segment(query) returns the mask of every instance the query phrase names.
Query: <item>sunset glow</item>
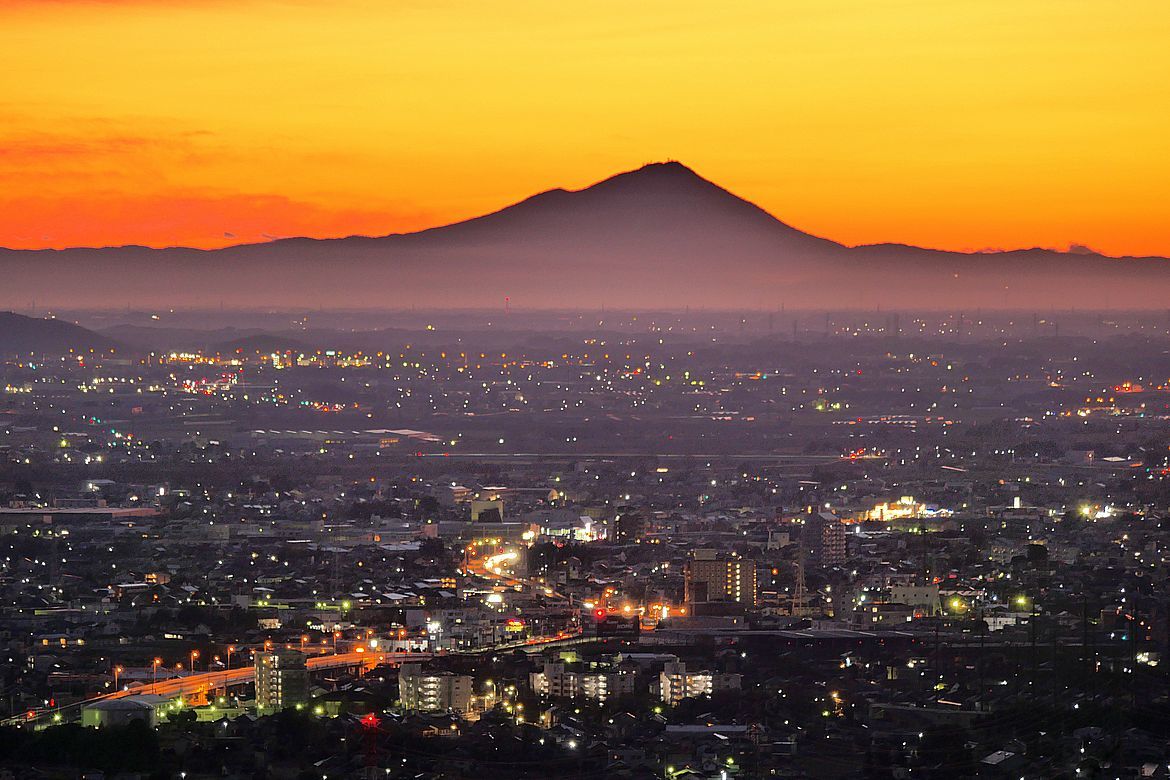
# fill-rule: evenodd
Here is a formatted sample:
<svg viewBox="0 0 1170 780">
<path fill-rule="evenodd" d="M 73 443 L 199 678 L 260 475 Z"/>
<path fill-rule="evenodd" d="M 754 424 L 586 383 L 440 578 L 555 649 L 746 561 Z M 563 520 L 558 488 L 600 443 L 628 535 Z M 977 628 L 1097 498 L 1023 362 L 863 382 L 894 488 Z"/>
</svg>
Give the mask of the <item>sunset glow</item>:
<svg viewBox="0 0 1170 780">
<path fill-rule="evenodd" d="M 476 216 L 551 187 L 577 188 L 652 160 L 676 159 L 800 229 L 849 244 L 895 242 L 962 250 L 1083 244 L 1109 254 L 1170 254 L 1164 207 L 1170 198 L 1170 160 L 1164 150 L 1170 123 L 1170 8 L 1162 2 L 1085 0 L 891 2 L 819 0 L 799 2 L 470 2 L 215 0 L 10 2 L 0 3 L 0 27 L 6 63 L 0 85 L 0 246 L 27 248 L 132 244 L 213 247 L 291 235 L 334 236 L 410 231 Z"/>
</svg>

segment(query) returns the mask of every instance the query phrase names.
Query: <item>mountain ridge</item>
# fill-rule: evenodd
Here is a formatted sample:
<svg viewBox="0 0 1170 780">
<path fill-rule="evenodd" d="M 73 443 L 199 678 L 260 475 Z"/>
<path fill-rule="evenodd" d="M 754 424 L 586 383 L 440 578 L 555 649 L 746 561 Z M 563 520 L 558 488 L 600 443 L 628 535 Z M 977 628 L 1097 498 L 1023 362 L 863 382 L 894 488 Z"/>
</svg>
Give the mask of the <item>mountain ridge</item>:
<svg viewBox="0 0 1170 780">
<path fill-rule="evenodd" d="M 886 243 L 851 247 L 804 232 L 673 160 L 619 173 L 576 191 L 555 187 L 478 217 L 415 232 L 322 239 L 299 237 L 213 249 L 124 247 L 0 251 L 0 269 L 13 281 L 7 301 L 0 291 L 0 305 L 15 308 L 30 298 L 61 306 L 96 297 L 99 308 L 157 301 L 159 305 L 318 305 L 364 307 L 415 305 L 462 308 L 504 299 L 536 308 L 721 306 L 731 308 L 769 308 L 775 305 L 854 308 L 873 305 L 1014 307 L 1028 304 L 1128 307 L 1161 305 L 1155 289 L 1170 282 L 1170 264 L 1163 258 L 1113 258 L 1084 250 L 1065 252 L 1042 248 L 966 253 Z"/>
<path fill-rule="evenodd" d="M 1064 256 L 1091 256 L 1114 260 L 1170 260 L 1170 257 L 1158 255 L 1109 255 L 1096 250 L 1074 251 L 1074 247 L 1087 249 L 1073 243 L 1066 249 L 1039 246 L 973 250 L 946 249 L 892 241 L 849 245 L 794 227 L 757 204 L 739 196 L 700 175 L 693 169 L 676 160 L 647 163 L 635 169 L 617 173 L 579 189 L 556 187 L 539 192 L 490 212 L 460 220 L 413 231 L 321 237 L 311 236 L 288 236 L 264 241 L 246 242 L 213 248 L 205 248 L 177 245 L 158 247 L 135 244 L 54 248 L 20 249 L 0 246 L 0 252 L 57 254 L 78 251 L 144 251 L 151 252 L 181 250 L 196 253 L 209 253 L 293 243 L 319 243 L 380 240 L 431 234 L 494 217 L 531 204 L 549 196 L 557 197 L 601 190 L 616 183 L 664 171 L 687 176 L 739 201 L 773 220 L 779 225 L 807 236 L 848 249 L 860 250 L 882 248 L 895 248 L 943 253 L 971 257 L 989 254 L 1004 254 L 1026 252 L 1046 252 Z"/>
</svg>

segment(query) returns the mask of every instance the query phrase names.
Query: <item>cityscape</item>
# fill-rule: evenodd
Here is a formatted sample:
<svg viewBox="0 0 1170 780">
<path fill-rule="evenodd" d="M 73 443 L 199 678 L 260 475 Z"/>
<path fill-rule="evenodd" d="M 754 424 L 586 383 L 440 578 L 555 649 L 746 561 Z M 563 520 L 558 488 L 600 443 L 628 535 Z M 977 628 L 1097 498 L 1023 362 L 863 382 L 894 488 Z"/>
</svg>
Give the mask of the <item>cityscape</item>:
<svg viewBox="0 0 1170 780">
<path fill-rule="evenodd" d="M 542 315 L 504 313 L 266 316 L 237 330 L 191 330 L 219 314 L 74 313 L 97 330 L 12 313 L 8 332 L 40 337 L 36 350 L 11 351 L 3 366 L 2 493 L 6 751 L 22 764 L 196 776 L 347 777 L 589 776 L 646 777 L 1158 776 L 1167 759 L 1161 717 L 1170 705 L 1162 661 L 1170 638 L 1166 583 L 1170 478 L 1170 319 L 1146 314 L 963 314 L 811 313 Z"/>
<path fill-rule="evenodd" d="M 1170 90 L 1170 3 L 1096 0 L 638 0 L 3 0 L 0 4 L 0 653 L 0 780 L 1170 780 Z"/>
</svg>

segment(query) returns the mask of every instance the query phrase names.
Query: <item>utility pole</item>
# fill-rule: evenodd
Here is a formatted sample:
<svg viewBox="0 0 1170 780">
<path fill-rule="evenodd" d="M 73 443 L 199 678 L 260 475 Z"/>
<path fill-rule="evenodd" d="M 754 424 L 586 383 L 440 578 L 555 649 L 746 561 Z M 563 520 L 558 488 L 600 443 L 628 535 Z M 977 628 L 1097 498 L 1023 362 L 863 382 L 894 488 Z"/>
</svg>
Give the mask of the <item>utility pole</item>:
<svg viewBox="0 0 1170 780">
<path fill-rule="evenodd" d="M 1034 596 L 1031 601 L 1030 627 L 1031 637 L 1031 671 L 1029 684 L 1032 692 L 1034 693 L 1036 689 L 1037 665 L 1037 632 L 1038 614 L 1036 600 Z"/>
</svg>

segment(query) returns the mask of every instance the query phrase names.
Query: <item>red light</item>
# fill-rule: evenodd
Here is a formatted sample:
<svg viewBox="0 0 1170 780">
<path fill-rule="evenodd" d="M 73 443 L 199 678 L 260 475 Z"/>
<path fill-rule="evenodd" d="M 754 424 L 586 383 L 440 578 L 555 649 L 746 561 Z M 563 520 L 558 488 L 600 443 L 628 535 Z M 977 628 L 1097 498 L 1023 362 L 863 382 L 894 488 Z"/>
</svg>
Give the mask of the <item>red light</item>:
<svg viewBox="0 0 1170 780">
<path fill-rule="evenodd" d="M 361 724 L 367 728 L 375 728 L 379 726 L 380 722 L 376 715 L 372 713 L 370 713 L 361 718 Z"/>
<path fill-rule="evenodd" d="M 605 615 L 605 610 L 601 609 L 597 609 L 594 614 L 598 620 L 604 619 Z"/>
</svg>

